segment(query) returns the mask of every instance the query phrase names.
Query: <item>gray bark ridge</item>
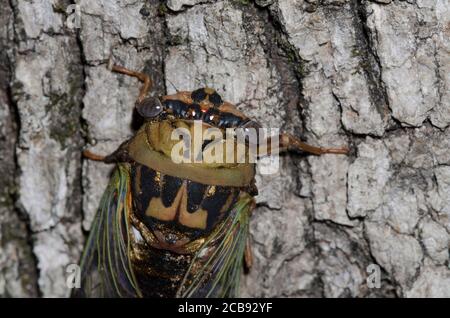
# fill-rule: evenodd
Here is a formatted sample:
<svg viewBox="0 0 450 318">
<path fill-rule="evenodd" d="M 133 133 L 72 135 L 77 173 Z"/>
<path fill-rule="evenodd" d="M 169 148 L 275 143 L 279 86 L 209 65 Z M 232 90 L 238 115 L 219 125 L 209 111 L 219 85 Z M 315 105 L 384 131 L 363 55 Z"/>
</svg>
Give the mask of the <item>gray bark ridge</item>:
<svg viewBox="0 0 450 318">
<path fill-rule="evenodd" d="M 279 174 L 256 176 L 259 193 L 251 224 L 251 238 L 255 260 L 254 269 L 242 278 L 242 296 L 270 297 L 450 297 L 449 243 L 450 237 L 450 8 L 448 0 L 375 1 L 359 0 L 223 0 L 150 0 L 71 1 L 67 0 L 9 0 L 0 10 L 0 286 L 0 297 L 66 297 L 71 293 L 66 283 L 68 265 L 77 263 L 112 167 L 84 160 L 80 152 L 85 146 L 97 153 L 109 153 L 134 132 L 133 109 L 139 86 L 137 80 L 110 73 L 105 67 L 111 53 L 117 62 L 131 69 L 143 70 L 153 78 L 155 96 L 206 86 L 213 87 L 227 100 L 268 127 L 280 128 L 319 146 L 350 146 L 350 156 L 306 156 L 291 154 L 282 157 Z"/>
</svg>

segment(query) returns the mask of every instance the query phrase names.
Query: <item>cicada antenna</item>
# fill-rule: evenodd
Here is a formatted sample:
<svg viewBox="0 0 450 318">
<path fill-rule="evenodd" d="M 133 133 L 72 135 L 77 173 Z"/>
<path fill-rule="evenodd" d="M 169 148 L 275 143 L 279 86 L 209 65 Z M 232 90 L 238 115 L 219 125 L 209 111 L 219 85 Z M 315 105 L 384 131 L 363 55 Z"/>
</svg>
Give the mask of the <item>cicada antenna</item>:
<svg viewBox="0 0 450 318">
<path fill-rule="evenodd" d="M 179 91 L 177 87 L 172 83 L 174 82 L 172 82 L 168 79 L 166 79 L 173 87 L 176 91 L 178 94 Z"/>
</svg>

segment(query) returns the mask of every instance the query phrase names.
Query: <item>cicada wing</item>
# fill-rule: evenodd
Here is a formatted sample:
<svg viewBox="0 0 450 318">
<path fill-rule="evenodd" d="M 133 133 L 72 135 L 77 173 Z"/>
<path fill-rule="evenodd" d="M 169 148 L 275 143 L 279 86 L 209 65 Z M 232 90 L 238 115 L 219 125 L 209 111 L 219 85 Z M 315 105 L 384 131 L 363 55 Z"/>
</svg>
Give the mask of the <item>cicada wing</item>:
<svg viewBox="0 0 450 318">
<path fill-rule="evenodd" d="M 80 289 L 74 291 L 74 297 L 135 297 L 140 295 L 132 269 L 129 256 L 130 248 L 130 237 L 128 219 L 131 207 L 131 195 L 129 189 L 129 167 L 125 164 L 119 164 L 114 172 L 109 184 L 101 200 L 100 206 L 92 226 L 86 247 L 81 262 L 81 284 Z"/>
<path fill-rule="evenodd" d="M 209 297 L 237 297 L 240 278 L 243 269 L 244 253 L 249 230 L 249 221 L 253 199 L 249 196 L 245 194 L 235 205 L 229 216 L 214 230 L 193 258 L 192 262 L 184 278 L 177 295 L 179 297 L 194 297 L 198 298 Z"/>
</svg>

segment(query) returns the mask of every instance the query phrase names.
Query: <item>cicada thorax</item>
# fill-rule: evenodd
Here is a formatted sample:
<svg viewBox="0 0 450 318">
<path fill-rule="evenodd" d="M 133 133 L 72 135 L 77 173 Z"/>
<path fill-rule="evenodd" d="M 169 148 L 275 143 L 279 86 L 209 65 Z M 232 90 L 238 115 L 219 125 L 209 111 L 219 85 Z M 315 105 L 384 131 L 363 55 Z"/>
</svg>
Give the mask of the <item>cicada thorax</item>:
<svg viewBox="0 0 450 318">
<path fill-rule="evenodd" d="M 239 187 L 209 185 L 161 173 L 141 164 L 132 164 L 131 169 L 131 187 L 134 212 L 137 217 L 145 226 L 151 230 L 158 240 L 161 248 L 175 249 L 210 232 L 217 223 L 227 216 L 234 205 L 241 190 Z"/>
</svg>

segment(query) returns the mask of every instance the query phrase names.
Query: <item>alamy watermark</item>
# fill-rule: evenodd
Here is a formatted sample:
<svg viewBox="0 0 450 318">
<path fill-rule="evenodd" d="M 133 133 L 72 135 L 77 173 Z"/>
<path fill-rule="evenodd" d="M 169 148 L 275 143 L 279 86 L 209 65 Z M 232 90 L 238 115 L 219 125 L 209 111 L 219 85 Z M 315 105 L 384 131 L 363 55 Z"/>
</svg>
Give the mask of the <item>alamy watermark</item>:
<svg viewBox="0 0 450 318">
<path fill-rule="evenodd" d="M 173 162 L 178 164 L 183 163 L 227 164 L 252 163 L 260 162 L 259 169 L 261 174 L 272 174 L 278 172 L 279 166 L 279 159 L 278 154 L 279 148 L 279 128 L 228 128 L 224 131 L 215 127 L 210 127 L 204 130 L 202 121 L 196 120 L 193 124 L 191 129 L 180 127 L 173 130 L 171 134 L 171 141 L 178 141 L 173 147 L 171 151 L 171 158 Z"/>
<path fill-rule="evenodd" d="M 66 285 L 68 289 L 80 288 L 81 284 L 81 269 L 79 265 L 77 264 L 69 264 L 66 268 L 67 277 L 66 278 Z"/>
<path fill-rule="evenodd" d="M 368 275 L 366 280 L 368 288 L 375 288 L 379 289 L 381 286 L 381 269 L 379 265 L 375 264 L 369 264 L 371 265 L 367 266 L 366 271 L 369 275 Z"/>
<path fill-rule="evenodd" d="M 66 13 L 68 16 L 66 20 L 66 26 L 70 29 L 77 29 L 81 28 L 81 12 L 80 1 L 82 0 L 76 0 L 74 4 L 68 5 L 66 9 Z"/>
</svg>

